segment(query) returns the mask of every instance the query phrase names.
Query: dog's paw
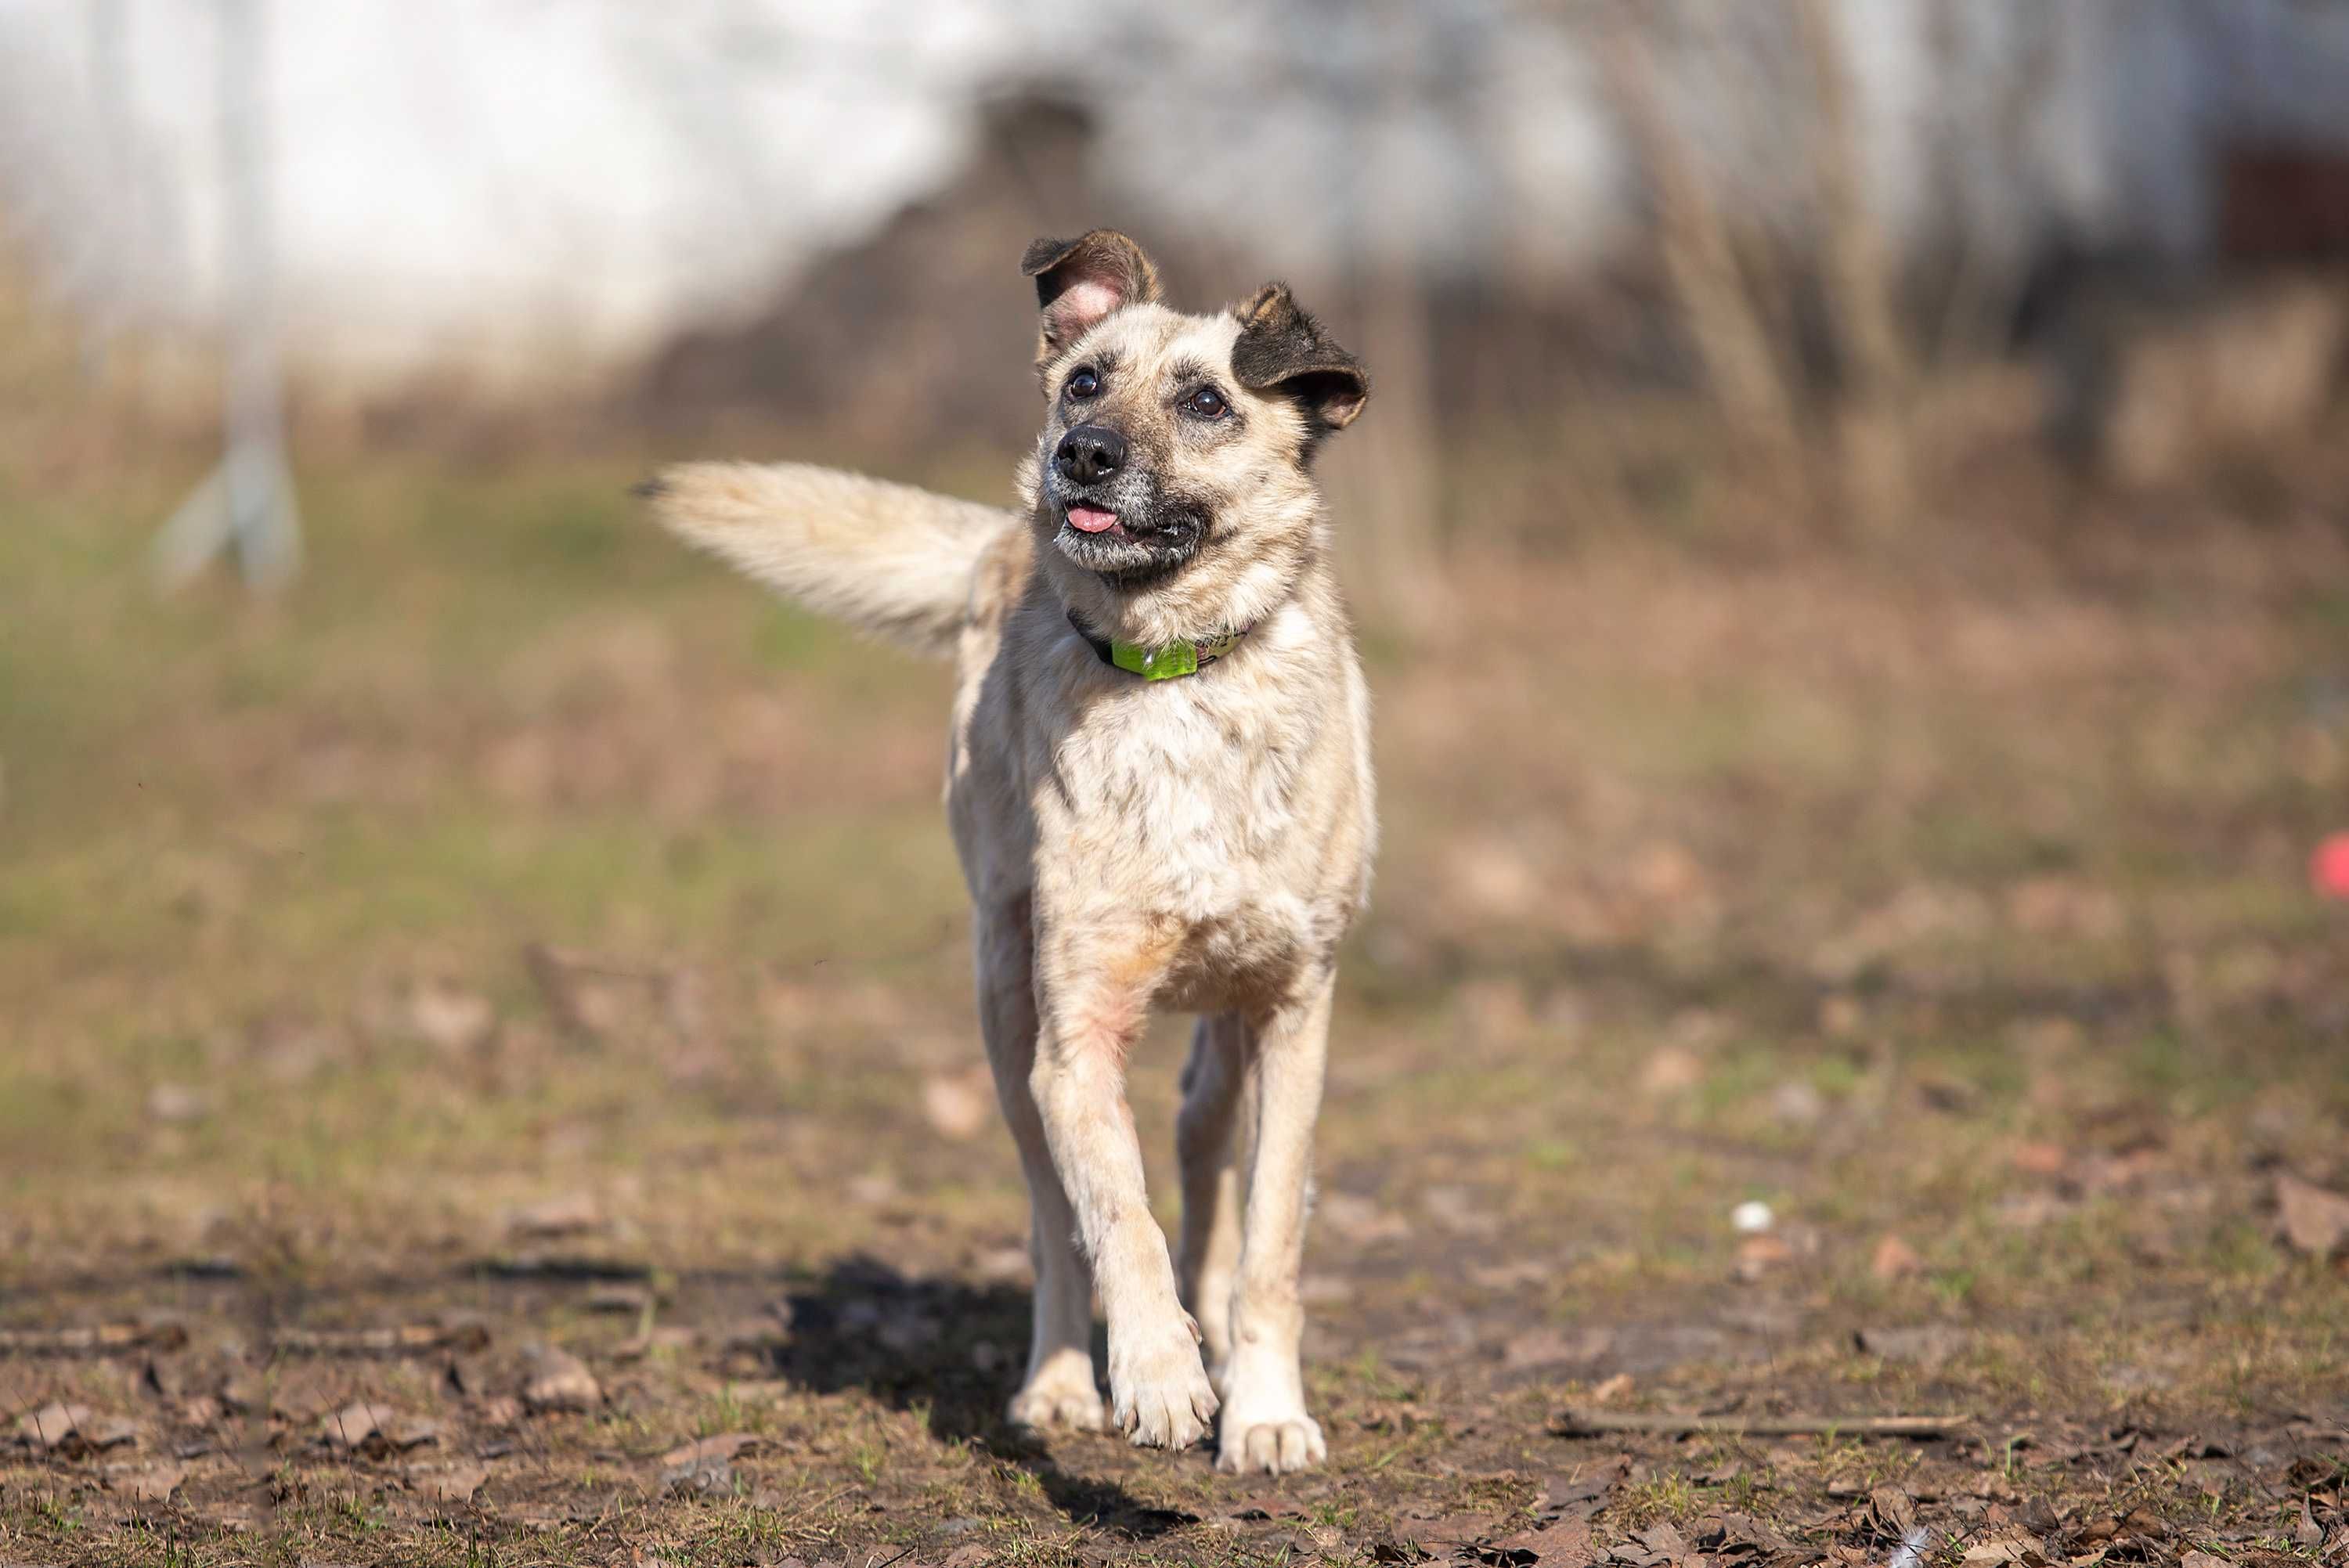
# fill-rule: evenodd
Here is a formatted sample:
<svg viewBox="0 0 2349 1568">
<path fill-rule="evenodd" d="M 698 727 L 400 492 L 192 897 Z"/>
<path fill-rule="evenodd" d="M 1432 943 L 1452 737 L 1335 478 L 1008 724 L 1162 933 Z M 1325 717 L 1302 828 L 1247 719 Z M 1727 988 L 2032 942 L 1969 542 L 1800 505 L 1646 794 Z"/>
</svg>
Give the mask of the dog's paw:
<svg viewBox="0 0 2349 1568">
<path fill-rule="evenodd" d="M 1304 1470 L 1327 1460 L 1327 1447 L 1319 1426 L 1307 1414 L 1299 1367 L 1293 1357 L 1275 1357 L 1260 1346 L 1253 1357 L 1244 1347 L 1228 1371 L 1226 1387 L 1227 1396 L 1219 1431 L 1217 1469 L 1230 1474 L 1265 1473 L 1278 1475 Z"/>
<path fill-rule="evenodd" d="M 1204 1438 L 1219 1403 L 1208 1381 L 1199 1354 L 1196 1330 L 1186 1315 L 1139 1346 L 1122 1345 L 1112 1334 L 1110 1377 L 1114 1420 L 1134 1445 L 1184 1449 Z"/>
<path fill-rule="evenodd" d="M 1099 1431 L 1106 1425 L 1103 1401 L 1095 1387 L 1089 1357 L 1081 1364 L 1073 1356 L 1055 1361 L 1027 1382 L 1009 1402 L 1008 1415 L 1012 1425 L 1039 1430 L 1067 1429 Z"/>
<path fill-rule="evenodd" d="M 1327 1448 L 1319 1425 L 1299 1408 L 1286 1411 L 1251 1411 L 1227 1406 L 1219 1438 L 1216 1469 L 1229 1474 L 1266 1473 L 1278 1475 L 1305 1470 L 1327 1460 Z"/>
</svg>

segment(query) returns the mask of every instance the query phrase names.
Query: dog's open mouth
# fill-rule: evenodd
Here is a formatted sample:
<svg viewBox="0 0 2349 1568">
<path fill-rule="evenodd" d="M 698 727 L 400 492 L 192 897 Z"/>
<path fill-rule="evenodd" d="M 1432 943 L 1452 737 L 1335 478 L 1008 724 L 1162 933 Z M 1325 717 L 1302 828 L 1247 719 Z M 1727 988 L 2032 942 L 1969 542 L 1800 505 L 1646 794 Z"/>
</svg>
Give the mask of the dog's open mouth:
<svg viewBox="0 0 2349 1568">
<path fill-rule="evenodd" d="M 1178 569 L 1196 552 L 1206 530 L 1206 514 L 1195 508 L 1150 495 L 1105 506 L 1101 499 L 1070 498 L 1057 501 L 1061 521 L 1053 542 L 1061 552 L 1079 566 L 1131 587 L 1144 583 Z"/>
</svg>

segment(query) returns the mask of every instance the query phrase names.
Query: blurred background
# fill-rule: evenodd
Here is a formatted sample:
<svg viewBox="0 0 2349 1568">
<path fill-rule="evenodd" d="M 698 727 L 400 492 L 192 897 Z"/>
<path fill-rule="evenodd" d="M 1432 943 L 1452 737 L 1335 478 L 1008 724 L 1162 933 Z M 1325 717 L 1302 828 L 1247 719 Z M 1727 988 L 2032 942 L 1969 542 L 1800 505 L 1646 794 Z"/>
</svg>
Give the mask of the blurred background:
<svg viewBox="0 0 2349 1568">
<path fill-rule="evenodd" d="M 1382 424 L 1362 528 L 1408 553 L 1463 531 L 1569 537 L 1673 490 L 1713 449 L 1705 406 L 1752 442 L 1805 449 L 1862 521 L 1892 528 L 1923 474 L 2046 433 L 2103 479 L 2172 479 L 2234 448 L 2302 433 L 2330 389 L 2339 310 L 2318 269 L 2344 248 L 2349 19 L 2321 1 L 1686 5 L 1207 6 L 1168 17 L 1147 6 L 690 4 L 652 15 L 625 5 L 299 6 L 91 0 L 12 7 L 5 18 L 5 176 L 18 312 L 56 343 L 20 397 L 75 397 L 135 420 L 141 441 L 199 440 L 214 424 L 218 363 L 245 317 L 274 330 L 301 450 L 511 449 L 524 438 L 755 440 L 998 450 L 1026 436 L 1033 410 L 1010 391 L 1024 325 L 1000 258 L 1030 233 L 1113 221 L 1143 233 L 1202 302 L 1278 273 L 1347 326 L 1382 373 Z M 1540 455 L 1507 485 L 1444 454 L 1463 441 Z"/>
<path fill-rule="evenodd" d="M 957 1388 L 983 1432 L 1017 1361 L 1016 1305 L 950 1293 L 1025 1288 L 1019 1174 L 975 1064 L 958 883 L 936 808 L 947 676 L 778 605 L 640 525 L 625 486 L 675 456 L 812 459 L 999 502 L 1037 420 L 1027 242 L 1105 224 L 1137 235 L 1194 309 L 1283 276 L 1375 374 L 1370 413 L 1323 459 L 1378 703 L 1386 843 L 1375 907 L 1350 955 L 1323 1150 L 1317 1397 L 1371 1423 L 1414 1377 L 1423 1399 L 1564 1385 L 1712 1389 L 1765 1348 L 1778 1377 L 1849 1392 L 1855 1322 L 1955 1326 L 1963 1347 L 1868 1389 L 2164 1421 L 2251 1420 L 2344 1375 L 2336 1196 L 2349 1178 L 2347 850 L 2349 547 L 2349 6 L 2335 0 L 1802 0 L 1302 5 L 516 0 L 23 0 L 0 6 L 0 1314 L 31 1323 L 228 1301 L 267 1335 L 301 1322 L 378 1323 L 458 1297 L 579 1347 L 663 1431 L 700 1424 L 711 1378 L 804 1366 L 719 1326 L 778 1279 L 913 1315 L 843 1438 L 840 1372 L 786 1410 L 855 1489 L 864 1443 L 936 1465 L 905 1388 Z M 684 1336 L 655 1372 L 620 1373 L 581 1280 L 648 1281 Z M 1165 1035 L 1134 1078 L 1163 1203 L 1176 1037 Z M 83 1395 L 183 1423 L 181 1403 L 92 1373 Z M 48 1373 L 0 1360 L 0 1415 L 47 1396 Z M 397 1397 L 486 1421 L 475 1397 L 429 1380 Z M 315 1395 L 390 1397 L 373 1370 Z"/>
</svg>

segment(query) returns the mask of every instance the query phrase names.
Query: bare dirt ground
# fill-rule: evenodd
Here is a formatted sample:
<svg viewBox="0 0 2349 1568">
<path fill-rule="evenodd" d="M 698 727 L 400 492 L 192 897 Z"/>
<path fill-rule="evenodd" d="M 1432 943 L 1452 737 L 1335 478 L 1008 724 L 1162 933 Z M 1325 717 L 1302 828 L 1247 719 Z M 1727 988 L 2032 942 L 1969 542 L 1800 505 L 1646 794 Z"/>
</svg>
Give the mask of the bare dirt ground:
<svg viewBox="0 0 2349 1568">
<path fill-rule="evenodd" d="M 1460 562 L 1462 623 L 1424 648 L 1370 636 L 1389 829 L 1378 897 L 1346 971 L 1309 1257 L 1309 1374 L 1332 1463 L 1281 1484 L 1216 1477 L 1207 1458 L 1006 1429 L 1027 1310 L 1023 1199 L 972 1040 L 958 887 L 936 804 L 945 674 L 849 643 L 636 528 L 619 493 L 632 469 L 461 474 L 383 463 L 305 479 L 315 559 L 295 596 L 254 607 L 224 585 L 156 603 L 138 552 L 174 485 L 0 472 L 0 1561 L 116 1563 L 1366 1563 L 1712 1564 L 2270 1563 L 2348 1557 L 2349 913 L 2309 891 L 2309 846 L 2349 821 L 2349 558 L 2338 474 L 2133 508 L 1989 483 L 1964 497 L 1979 523 L 1887 552 L 1612 537 L 1551 558 Z M 1174 1026 L 1137 1061 L 1133 1089 L 1169 1221 Z M 2006 513 L 2077 512 L 2025 545 Z M 1889 1416 L 1929 1418 L 1922 1436 L 1869 1434 Z"/>
</svg>

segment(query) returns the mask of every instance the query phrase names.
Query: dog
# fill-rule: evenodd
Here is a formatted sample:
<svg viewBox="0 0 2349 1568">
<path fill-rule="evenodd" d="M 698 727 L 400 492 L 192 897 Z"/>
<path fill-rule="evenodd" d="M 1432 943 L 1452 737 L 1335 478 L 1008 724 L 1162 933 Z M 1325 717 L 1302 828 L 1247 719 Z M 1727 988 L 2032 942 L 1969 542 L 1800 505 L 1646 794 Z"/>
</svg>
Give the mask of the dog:
<svg viewBox="0 0 2349 1568">
<path fill-rule="evenodd" d="M 1331 527 L 1311 469 L 1318 449 L 1365 407 L 1367 373 L 1278 283 L 1217 314 L 1182 314 L 1164 304 L 1158 271 L 1133 239 L 1102 229 L 1071 241 L 1037 241 L 1022 261 L 1039 295 L 1044 426 L 1018 473 L 1016 512 L 809 465 L 683 464 L 644 486 L 658 522 L 816 611 L 957 665 L 946 794 L 953 834 L 973 904 L 978 1012 L 994 1079 L 1030 1190 L 1035 1291 L 1030 1355 L 1009 1418 L 1029 1429 L 1119 1427 L 1135 1444 L 1185 1449 L 1217 1424 L 1217 1466 L 1229 1473 L 1299 1471 L 1327 1458 L 1301 1380 L 1299 1264 L 1339 944 L 1367 900 L 1376 834 L 1367 692 L 1331 563 Z M 1150 1211 L 1135 1126 L 1123 1093 L 1124 1060 L 1154 1006 L 1197 1013 L 1176 1130 L 1184 1202 L 1175 1255 Z M 1109 1405 L 1105 1413 L 1090 1350 L 1094 1290 L 1107 1319 Z"/>
</svg>

